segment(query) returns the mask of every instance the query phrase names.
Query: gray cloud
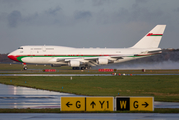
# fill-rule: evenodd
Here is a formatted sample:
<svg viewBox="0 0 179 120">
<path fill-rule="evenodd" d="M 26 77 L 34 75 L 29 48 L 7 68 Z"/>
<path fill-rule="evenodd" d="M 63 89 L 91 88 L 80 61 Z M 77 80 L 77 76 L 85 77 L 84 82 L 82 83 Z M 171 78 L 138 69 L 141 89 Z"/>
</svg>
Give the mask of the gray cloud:
<svg viewBox="0 0 179 120">
<path fill-rule="evenodd" d="M 22 0 L 1 0 L 0 3 L 4 4 L 8 4 L 10 7 L 15 6 L 20 4 Z"/>
<path fill-rule="evenodd" d="M 178 44 L 177 37 L 179 27 L 178 20 L 179 6 L 178 8 L 179 1 L 177 0 L 170 1 L 164 0 L 160 1 L 150 0 L 93 0 L 73 0 L 75 1 L 67 0 L 55 0 L 51 1 L 41 0 L 35 1 L 37 0 L 0 0 L 0 35 L 1 45 L 0 50 L 4 52 L 14 50 L 18 45 L 44 44 L 61 45 L 77 47 L 127 47 L 132 45 L 144 34 L 153 27 L 158 24 L 167 24 L 167 28 L 165 34 L 162 39 L 161 46 L 163 48 L 178 48 Z M 12 40 L 17 42 L 9 47 L 7 47 Z"/>
<path fill-rule="evenodd" d="M 149 1 L 147 0 L 135 0 L 137 4 L 138 3 L 147 3 Z"/>
<path fill-rule="evenodd" d="M 112 18 L 107 20 L 110 20 L 109 23 L 117 22 L 121 21 L 120 22 L 128 23 L 133 22 L 140 22 L 144 21 L 150 23 L 158 23 L 162 21 L 165 23 L 165 22 L 169 21 L 170 18 L 166 16 L 169 16 L 165 14 L 164 13 L 160 8 L 150 10 L 144 6 L 140 6 L 137 2 L 141 1 L 140 0 L 138 1 L 132 5 L 131 6 L 130 8 L 121 8 L 116 12 L 113 13 L 109 16 L 107 16 Z M 106 17 L 105 15 L 104 17 Z"/>
<path fill-rule="evenodd" d="M 12 12 L 7 16 L 8 24 L 11 28 L 14 28 L 21 24 L 25 25 L 36 26 L 49 26 L 47 25 L 69 26 L 69 25 L 78 23 L 82 21 L 87 21 L 92 17 L 92 13 L 89 11 L 78 11 L 74 12 L 72 16 L 66 16 L 63 11 L 61 7 L 57 6 L 58 7 L 51 8 L 40 13 L 29 14 L 27 15 L 22 15 L 21 12 L 16 10 Z M 6 17 L 5 15 L 1 14 L 0 16 L 0 20 L 5 17 Z"/>
<path fill-rule="evenodd" d="M 179 12 L 179 6 L 178 8 L 173 11 L 175 12 Z"/>
<path fill-rule="evenodd" d="M 140 6 L 136 3 L 132 5 L 131 12 L 129 16 L 131 16 L 130 20 L 131 19 L 134 20 L 147 21 L 149 22 L 154 19 L 156 20 L 156 18 L 162 18 L 163 12 L 158 8 L 159 9 L 154 9 L 150 11 L 150 10 L 145 7 Z"/>
<path fill-rule="evenodd" d="M 21 12 L 14 10 L 16 11 L 11 12 L 8 16 L 8 25 L 11 27 L 17 27 L 17 26 L 22 20 Z"/>
<path fill-rule="evenodd" d="M 98 18 L 98 22 L 104 24 L 122 23 L 127 23 L 127 24 L 131 22 L 145 22 L 151 24 L 155 23 L 155 25 L 159 23 L 161 24 L 165 24 L 170 22 L 172 18 L 171 19 L 171 14 L 166 14 L 163 9 L 165 8 L 165 6 L 161 6 L 152 8 L 151 3 L 150 3 L 146 0 L 135 0 L 135 2 L 130 4 L 129 7 L 121 7 L 117 10 L 107 14 L 107 12 L 103 10 L 102 10 L 96 14 L 98 14 L 96 18 Z M 147 6 L 145 5 L 148 4 Z"/>
<path fill-rule="evenodd" d="M 76 3 L 80 3 L 84 2 L 84 0 L 75 0 Z"/>
<path fill-rule="evenodd" d="M 92 13 L 89 11 L 77 11 L 79 12 L 75 12 L 74 17 L 74 18 L 78 20 L 81 19 L 88 19 L 92 17 Z"/>
<path fill-rule="evenodd" d="M 9 14 L 7 18 L 8 18 L 8 25 L 11 27 L 17 27 L 20 23 L 27 26 L 41 26 L 54 25 L 58 25 L 58 24 L 62 25 L 67 18 L 63 13 L 61 8 L 58 5 L 57 7 L 51 8 L 40 13 L 36 12 L 36 13 L 26 15 L 22 15 L 21 12 L 17 11 L 14 11 Z"/>
<path fill-rule="evenodd" d="M 47 14 L 56 16 L 54 15 L 56 15 L 62 10 L 58 5 L 57 7 L 53 9 L 51 8 L 48 10 L 44 12 Z"/>
<path fill-rule="evenodd" d="M 116 0 L 92 0 L 92 5 L 95 6 L 100 6 L 106 4 L 104 3 L 108 3 L 108 4 Z"/>
</svg>

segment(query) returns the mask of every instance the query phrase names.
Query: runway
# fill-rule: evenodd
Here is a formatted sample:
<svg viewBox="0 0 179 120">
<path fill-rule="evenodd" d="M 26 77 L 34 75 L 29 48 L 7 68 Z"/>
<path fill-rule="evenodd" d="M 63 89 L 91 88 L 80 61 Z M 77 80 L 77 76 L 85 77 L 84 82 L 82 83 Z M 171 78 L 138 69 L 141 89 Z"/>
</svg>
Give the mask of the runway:
<svg viewBox="0 0 179 120">
<path fill-rule="evenodd" d="M 0 76 L 114 76 L 116 75 L 108 74 L 0 74 Z M 179 75 L 179 74 L 132 74 L 132 76 L 150 76 L 165 75 Z M 131 76 L 131 74 L 127 74 L 123 75 L 122 73 L 122 76 Z"/>
<path fill-rule="evenodd" d="M 15 113 L 7 113 L 9 114 L 0 113 L 1 119 L 5 120 L 9 120 L 13 118 L 13 120 L 45 120 L 43 119 L 48 120 L 80 120 L 78 119 L 83 120 L 178 120 L 179 116 L 179 114 L 169 114 L 151 113 L 62 113 L 58 114 L 50 113 Z"/>
<path fill-rule="evenodd" d="M 0 108 L 38 108 L 36 109 L 43 108 L 60 108 L 60 100 L 61 96 L 76 96 L 73 94 L 64 93 L 56 92 L 51 92 L 51 91 L 35 89 L 23 87 L 18 87 L 10 85 L 6 85 L 0 84 Z"/>
<path fill-rule="evenodd" d="M 113 76 L 110 74 L 0 74 L 0 76 Z"/>
</svg>

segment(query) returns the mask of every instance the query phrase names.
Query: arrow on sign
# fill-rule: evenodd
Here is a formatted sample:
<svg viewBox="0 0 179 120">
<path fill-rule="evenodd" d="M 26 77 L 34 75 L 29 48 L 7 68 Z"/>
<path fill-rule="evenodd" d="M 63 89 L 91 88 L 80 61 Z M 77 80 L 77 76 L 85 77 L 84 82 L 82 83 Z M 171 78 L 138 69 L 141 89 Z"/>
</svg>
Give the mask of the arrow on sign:
<svg viewBox="0 0 179 120">
<path fill-rule="evenodd" d="M 91 102 L 93 103 L 89 104 L 93 106 L 92 107 L 93 109 L 95 104 L 96 105 L 94 101 Z"/>
<path fill-rule="evenodd" d="M 70 104 L 70 102 L 69 101 L 66 105 L 68 106 L 66 107 L 71 107 L 69 106 L 74 104 Z"/>
<path fill-rule="evenodd" d="M 141 104 L 146 107 L 145 108 L 149 105 L 146 101 L 145 104 Z"/>
</svg>

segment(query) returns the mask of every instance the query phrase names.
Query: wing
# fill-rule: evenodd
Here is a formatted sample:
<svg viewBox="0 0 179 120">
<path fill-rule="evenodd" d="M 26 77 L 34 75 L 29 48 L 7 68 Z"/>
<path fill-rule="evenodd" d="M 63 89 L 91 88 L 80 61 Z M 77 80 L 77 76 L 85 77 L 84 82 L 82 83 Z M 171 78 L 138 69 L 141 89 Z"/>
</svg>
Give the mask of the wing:
<svg viewBox="0 0 179 120">
<path fill-rule="evenodd" d="M 120 59 L 123 59 L 123 57 L 119 56 L 99 56 L 101 57 L 97 56 L 99 57 L 84 57 L 80 58 L 82 57 L 78 58 L 80 57 L 70 58 L 59 58 L 61 57 L 54 58 L 50 60 L 49 59 L 49 63 L 54 64 L 68 64 L 72 62 L 72 61 L 76 61 L 74 62 L 79 63 L 79 65 L 83 64 L 87 64 L 91 66 L 96 66 L 102 64 L 114 63 L 114 61 L 116 61 Z"/>
</svg>

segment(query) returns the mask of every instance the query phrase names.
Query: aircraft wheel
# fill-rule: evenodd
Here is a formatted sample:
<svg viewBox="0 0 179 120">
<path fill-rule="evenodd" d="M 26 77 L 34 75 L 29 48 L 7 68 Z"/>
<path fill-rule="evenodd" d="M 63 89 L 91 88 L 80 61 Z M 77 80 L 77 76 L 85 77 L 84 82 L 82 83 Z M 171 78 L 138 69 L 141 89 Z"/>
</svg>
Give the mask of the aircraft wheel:
<svg viewBox="0 0 179 120">
<path fill-rule="evenodd" d="M 28 68 L 26 66 L 22 69 L 27 70 Z"/>
<path fill-rule="evenodd" d="M 87 69 L 91 69 L 91 67 L 86 67 Z"/>
<path fill-rule="evenodd" d="M 72 67 L 73 70 L 79 70 L 81 68 L 79 67 Z"/>
</svg>

